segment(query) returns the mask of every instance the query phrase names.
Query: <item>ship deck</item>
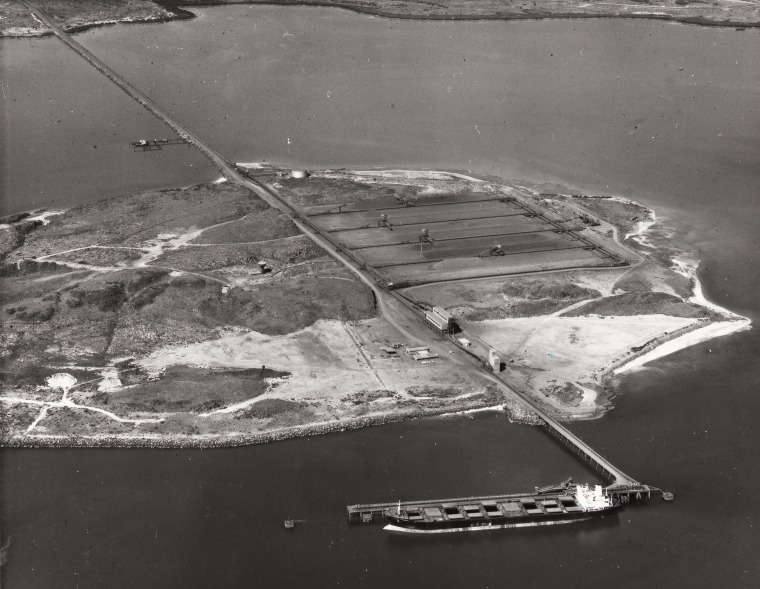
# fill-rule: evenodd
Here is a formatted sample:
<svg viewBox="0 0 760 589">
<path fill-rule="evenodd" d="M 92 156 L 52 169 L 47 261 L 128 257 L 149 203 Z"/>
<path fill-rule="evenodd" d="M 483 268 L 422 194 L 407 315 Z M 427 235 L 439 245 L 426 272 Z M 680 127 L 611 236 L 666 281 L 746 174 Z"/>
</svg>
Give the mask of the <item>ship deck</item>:
<svg viewBox="0 0 760 589">
<path fill-rule="evenodd" d="M 574 497 L 566 492 L 555 492 L 544 494 L 521 494 L 420 501 L 356 505 L 348 506 L 347 511 L 349 522 L 361 522 L 368 523 L 378 518 L 385 518 L 388 514 L 399 515 L 411 522 L 462 522 L 500 520 L 522 516 L 551 516 L 557 514 L 574 514 L 584 511 Z"/>
</svg>

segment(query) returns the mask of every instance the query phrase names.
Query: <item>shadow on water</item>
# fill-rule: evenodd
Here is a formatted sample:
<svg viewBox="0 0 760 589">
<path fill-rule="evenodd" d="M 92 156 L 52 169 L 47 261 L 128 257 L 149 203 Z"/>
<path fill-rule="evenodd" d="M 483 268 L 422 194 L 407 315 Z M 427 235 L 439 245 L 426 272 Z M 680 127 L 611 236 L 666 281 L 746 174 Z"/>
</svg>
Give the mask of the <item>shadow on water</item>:
<svg viewBox="0 0 760 589">
<path fill-rule="evenodd" d="M 480 530 L 473 532 L 434 534 L 419 534 L 385 531 L 378 524 L 377 531 L 388 535 L 385 543 L 389 546 L 395 548 L 406 547 L 410 545 L 421 544 L 432 547 L 439 545 L 456 545 L 464 548 L 498 541 L 505 542 L 528 542 L 536 540 L 567 540 L 582 537 L 592 539 L 596 536 L 602 536 L 621 526 L 620 516 L 617 512 L 606 516 L 568 524 L 510 529 Z"/>
</svg>

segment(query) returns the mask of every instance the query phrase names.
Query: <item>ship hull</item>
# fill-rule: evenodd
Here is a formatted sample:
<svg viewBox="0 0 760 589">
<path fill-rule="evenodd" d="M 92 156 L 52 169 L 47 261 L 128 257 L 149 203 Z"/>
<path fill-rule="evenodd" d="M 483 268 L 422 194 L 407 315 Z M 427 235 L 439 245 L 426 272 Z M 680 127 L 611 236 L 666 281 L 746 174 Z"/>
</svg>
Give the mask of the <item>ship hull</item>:
<svg viewBox="0 0 760 589">
<path fill-rule="evenodd" d="M 566 524 L 579 522 L 606 516 L 615 512 L 621 505 L 615 505 L 606 509 L 595 511 L 570 514 L 565 513 L 552 516 L 547 515 L 536 517 L 527 516 L 511 518 L 500 518 L 487 521 L 469 521 L 465 522 L 445 521 L 423 521 L 411 522 L 389 515 L 388 519 L 390 523 L 383 528 L 387 531 L 401 533 L 424 534 L 458 533 L 515 528 L 520 528 Z"/>
<path fill-rule="evenodd" d="M 426 534 L 454 533 L 467 532 L 486 531 L 499 529 L 518 528 L 566 524 L 584 521 L 592 519 L 592 515 L 587 517 L 552 521 L 542 521 L 518 523 L 498 524 L 493 524 L 453 528 L 431 529 L 416 529 L 398 526 L 391 524 L 386 525 L 383 529 L 390 532 Z"/>
</svg>

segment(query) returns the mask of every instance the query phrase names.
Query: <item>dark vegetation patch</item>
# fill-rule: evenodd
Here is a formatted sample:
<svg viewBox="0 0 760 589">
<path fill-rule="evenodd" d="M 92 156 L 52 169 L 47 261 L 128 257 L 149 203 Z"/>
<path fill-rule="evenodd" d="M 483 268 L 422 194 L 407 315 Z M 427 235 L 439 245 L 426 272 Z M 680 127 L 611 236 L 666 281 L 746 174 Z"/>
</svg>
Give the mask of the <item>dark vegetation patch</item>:
<svg viewBox="0 0 760 589">
<path fill-rule="evenodd" d="M 419 389 L 412 399 L 399 399 L 395 402 L 398 408 L 421 409 L 443 409 L 460 410 L 475 407 L 484 407 L 497 405 L 503 402 L 504 397 L 497 387 L 488 385 L 484 391 L 457 400 L 453 399 L 464 392 L 456 388 L 434 387 L 411 387 L 406 393 L 412 394 L 411 389 Z"/>
<path fill-rule="evenodd" d="M 22 220 L 27 218 L 32 214 L 28 212 L 22 212 L 20 213 L 15 213 L 7 215 L 0 217 L 0 224 L 12 224 L 17 223 Z"/>
<path fill-rule="evenodd" d="M 413 386 L 406 389 L 407 394 L 413 397 L 453 398 L 464 394 L 464 391 L 458 387 L 439 387 L 425 385 L 421 386 Z"/>
<path fill-rule="evenodd" d="M 635 203 L 619 201 L 608 197 L 585 197 L 576 199 L 575 202 L 588 210 L 595 215 L 617 227 L 621 233 L 620 238 L 622 239 L 624 235 L 634 230 L 637 226 L 639 221 L 648 221 L 650 213 L 648 209 Z"/>
<path fill-rule="evenodd" d="M 626 272 L 622 278 L 615 283 L 614 289 L 629 292 L 647 292 L 652 291 L 656 284 L 663 283 L 669 286 L 681 297 L 687 298 L 691 295 L 692 283 L 690 279 L 668 268 L 653 262 L 647 262 Z"/>
<path fill-rule="evenodd" d="M 42 225 L 42 221 L 35 221 L 25 222 L 5 228 L 0 229 L 0 261 L 4 260 L 9 253 L 24 244 L 27 235 L 36 228 Z"/>
<path fill-rule="evenodd" d="M 41 409 L 39 406 L 19 403 L 11 405 L 7 404 L 3 404 L 0 414 L 0 445 L 4 442 L 11 432 L 25 431 L 38 415 Z"/>
<path fill-rule="evenodd" d="M 67 254 L 57 255 L 53 258 L 58 261 L 85 264 L 96 266 L 116 266 L 122 264 L 128 264 L 137 260 L 143 255 L 144 251 L 135 249 L 107 248 L 88 248 L 88 249 L 71 252 Z"/>
<path fill-rule="evenodd" d="M 203 412 L 210 411 L 245 401 L 263 394 L 268 389 L 267 378 L 287 376 L 288 373 L 280 372 L 269 369 L 220 370 L 183 366 L 168 367 L 159 379 L 142 383 L 124 390 L 109 393 L 107 399 L 97 398 L 101 403 L 108 406 L 110 410 L 149 412 Z"/>
<path fill-rule="evenodd" d="M 541 392 L 546 396 L 554 398 L 563 404 L 569 406 L 577 406 L 581 401 L 583 397 L 583 390 L 575 384 L 570 382 L 566 382 L 562 385 L 556 384 L 541 389 Z"/>
<path fill-rule="evenodd" d="M 601 296 L 601 293 L 593 289 L 585 288 L 570 282 L 554 282 L 549 279 L 543 280 L 529 280 L 513 281 L 507 282 L 498 289 L 498 292 L 506 295 L 510 297 L 532 300 L 547 299 L 547 298 L 564 301 L 578 300 L 584 298 Z"/>
<path fill-rule="evenodd" d="M 237 219 L 255 211 L 264 211 L 270 207 L 245 188 L 226 183 L 215 185 L 200 185 L 184 189 L 152 191 L 104 200 L 76 207 L 50 219 L 50 223 L 39 228 L 28 236 L 25 244 L 10 255 L 8 259 L 31 258 L 95 244 L 106 245 L 132 246 L 166 233 L 174 233 L 192 228 L 202 228 Z"/>
<path fill-rule="evenodd" d="M 0 384 L 4 387 L 33 387 L 44 386 L 46 383 L 46 379 L 54 374 L 64 372 L 69 374 L 76 378 L 79 384 L 86 382 L 98 377 L 98 372 L 87 370 L 80 370 L 75 368 L 57 369 L 43 366 L 28 364 L 19 364 L 13 371 L 6 370 L 6 366 L 0 367 Z M 60 397 L 60 389 L 52 396 L 56 399 Z M 82 388 L 77 385 L 77 389 Z"/>
<path fill-rule="evenodd" d="M 23 242 L 22 237 L 14 227 L 8 227 L 10 228 L 0 229 L 0 262 L 13 250 L 20 246 Z"/>
<path fill-rule="evenodd" d="M 0 346 L 6 362 L 12 365 L 19 363 L 42 363 L 65 362 L 74 360 L 78 363 L 91 364 L 101 362 L 109 346 L 122 307 L 134 296 L 137 300 L 136 309 L 154 294 L 150 289 L 161 289 L 161 282 L 168 273 L 161 270 L 131 270 L 101 274 L 69 270 L 61 271 L 59 265 L 23 264 L 20 270 L 0 279 L 2 294 L 0 318 L 3 329 Z"/>
<path fill-rule="evenodd" d="M 49 410 L 46 417 L 36 428 L 49 434 L 70 435 L 91 435 L 99 433 L 126 433 L 134 431 L 135 425 L 131 423 L 120 422 L 98 412 L 83 409 L 64 407 L 56 407 Z"/>
<path fill-rule="evenodd" d="M 187 271 L 210 271 L 233 266 L 249 266 L 257 269 L 259 261 L 264 260 L 273 268 L 315 259 L 326 255 L 325 251 L 305 236 L 288 240 L 253 244 L 190 246 L 175 250 L 167 251 L 151 263 L 155 266 L 169 267 Z"/>
<path fill-rule="evenodd" d="M 271 208 L 251 213 L 240 219 L 215 227 L 210 228 L 202 233 L 198 238 L 194 239 L 191 243 L 207 244 L 216 243 L 235 243 L 254 242 L 278 239 L 297 235 L 301 232 L 286 215 L 277 209 Z"/>
<path fill-rule="evenodd" d="M 73 308 L 84 306 L 93 307 L 102 312 L 107 313 L 116 311 L 126 300 L 126 294 L 123 282 L 118 281 L 109 281 L 98 288 L 90 289 L 82 289 L 76 288 L 66 293 L 65 303 L 68 307 Z"/>
<path fill-rule="evenodd" d="M 347 403 L 351 403 L 355 405 L 361 405 L 370 403 L 382 399 L 399 398 L 399 394 L 391 390 L 362 390 L 355 393 L 350 394 L 341 398 L 341 401 Z"/>
<path fill-rule="evenodd" d="M 662 314 L 676 317 L 718 319 L 719 315 L 711 310 L 666 293 L 656 292 L 634 292 L 604 298 L 596 301 L 592 301 L 567 313 L 566 316 L 582 316 L 592 314 L 607 316 L 624 316 Z"/>
<path fill-rule="evenodd" d="M 9 277 L 32 277 L 37 278 L 52 274 L 66 274 L 74 272 L 71 268 L 53 261 L 43 261 L 39 262 L 32 260 L 26 260 L 15 263 L 7 263 L 0 266 L 0 277 L 4 278 Z"/>
<path fill-rule="evenodd" d="M 216 328 L 237 325 L 270 335 L 282 335 L 307 327 L 320 319 L 356 320 L 369 318 L 375 315 L 373 293 L 360 282 L 300 276 L 291 279 L 272 281 L 248 290 L 234 288 L 223 294 L 220 284 L 192 276 L 182 276 L 146 289 L 126 305 L 130 312 L 121 313 L 111 350 L 114 355 L 143 353 L 159 345 L 195 342 L 212 337 Z M 149 303 L 141 297 L 152 296 Z"/>
<path fill-rule="evenodd" d="M 312 178 L 306 179 L 279 179 L 277 183 L 277 189 L 280 194 L 295 205 L 305 207 L 333 203 L 353 202 L 392 197 L 398 194 L 410 199 L 417 194 L 418 188 L 409 186 L 386 186 L 365 184 L 344 179 Z"/>
<path fill-rule="evenodd" d="M 541 316 L 555 312 L 577 302 L 601 296 L 601 293 L 593 289 L 582 287 L 567 281 L 553 280 L 548 277 L 543 279 L 515 280 L 507 282 L 486 298 L 483 305 L 473 304 L 472 309 L 466 312 L 465 317 L 469 320 L 475 321 L 521 317 Z"/>
<path fill-rule="evenodd" d="M 239 413 L 237 417 L 245 419 L 269 419 L 287 413 L 298 413 L 303 409 L 307 408 L 308 404 L 304 402 L 298 402 L 281 399 L 265 399 L 254 404 Z"/>
</svg>

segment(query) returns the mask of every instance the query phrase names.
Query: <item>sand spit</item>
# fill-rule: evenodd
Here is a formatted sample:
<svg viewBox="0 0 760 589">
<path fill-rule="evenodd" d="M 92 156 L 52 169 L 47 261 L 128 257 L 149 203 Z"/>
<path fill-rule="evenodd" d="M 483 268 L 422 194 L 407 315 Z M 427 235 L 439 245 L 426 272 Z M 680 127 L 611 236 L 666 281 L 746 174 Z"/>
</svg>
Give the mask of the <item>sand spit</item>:
<svg viewBox="0 0 760 589">
<path fill-rule="evenodd" d="M 737 320 L 718 322 L 699 328 L 662 344 L 650 351 L 613 370 L 616 375 L 625 372 L 692 346 L 720 337 L 751 328 L 751 321 L 747 319 L 737 319 Z"/>
</svg>

